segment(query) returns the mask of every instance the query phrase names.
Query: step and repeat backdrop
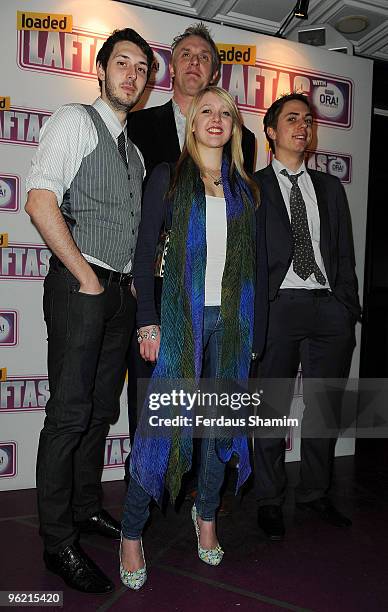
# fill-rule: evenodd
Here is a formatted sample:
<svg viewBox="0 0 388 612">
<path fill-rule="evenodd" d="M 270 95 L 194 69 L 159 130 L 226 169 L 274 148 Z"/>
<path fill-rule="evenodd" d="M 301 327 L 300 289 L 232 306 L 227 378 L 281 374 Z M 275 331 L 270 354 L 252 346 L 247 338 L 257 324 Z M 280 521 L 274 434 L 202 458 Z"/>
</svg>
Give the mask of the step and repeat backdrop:
<svg viewBox="0 0 388 612">
<path fill-rule="evenodd" d="M 42 312 L 42 286 L 48 268 L 50 253 L 24 211 L 26 197 L 25 180 L 39 137 L 40 128 L 56 108 L 67 102 L 91 103 L 99 94 L 95 65 L 96 55 L 104 39 L 116 28 L 132 27 L 148 40 L 155 53 L 156 65 L 152 80 L 138 108 L 162 104 L 172 96 L 172 85 L 168 69 L 171 39 L 196 20 L 107 0 L 35 0 L 25 1 L 4 0 L 1 7 L 0 36 L 2 74 L 0 90 L 0 490 L 35 487 L 35 459 L 39 434 L 49 393 L 46 365 L 47 344 Z M 207 24 L 220 49 L 223 62 L 219 84 L 234 96 L 240 108 L 244 122 L 257 136 L 257 168 L 265 167 L 270 159 L 262 127 L 262 118 L 267 108 L 281 94 L 296 90 L 307 94 L 316 107 L 317 138 L 308 160 L 309 167 L 337 176 L 345 186 L 351 209 L 359 280 L 362 296 L 368 177 L 372 68 L 370 61 L 216 24 Z M 125 388 L 120 419 L 112 428 L 106 441 L 104 480 L 122 478 L 124 460 L 130 451 Z M 290 431 L 288 460 L 298 460 L 298 435 Z M 339 440 L 337 454 L 353 453 L 353 441 Z M 298 382 L 292 414 L 298 414 L 304 409 Z M 353 377 L 358 371 L 359 341 L 352 364 Z"/>
</svg>

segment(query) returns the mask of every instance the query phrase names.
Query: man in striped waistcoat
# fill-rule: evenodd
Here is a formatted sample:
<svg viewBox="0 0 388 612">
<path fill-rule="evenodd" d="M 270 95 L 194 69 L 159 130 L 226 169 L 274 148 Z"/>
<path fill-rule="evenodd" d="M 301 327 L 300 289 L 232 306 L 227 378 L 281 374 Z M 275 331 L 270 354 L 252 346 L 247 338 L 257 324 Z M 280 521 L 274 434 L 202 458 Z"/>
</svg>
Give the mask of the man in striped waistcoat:
<svg viewBox="0 0 388 612">
<path fill-rule="evenodd" d="M 127 112 L 141 97 L 150 74 L 154 54 L 147 42 L 132 29 L 114 31 L 101 47 L 96 62 L 101 95 L 92 105 L 68 104 L 58 109 L 44 126 L 27 181 L 28 198 L 25 209 L 53 253 L 44 286 L 43 308 L 48 334 L 48 369 L 50 393 L 43 430 L 40 436 L 37 464 L 37 484 L 40 530 L 44 543 L 44 560 L 47 568 L 62 577 L 68 585 L 80 591 L 105 593 L 113 590 L 113 583 L 88 557 L 78 543 L 79 531 L 95 532 L 117 540 L 120 536 L 120 524 L 101 507 L 101 479 L 106 435 L 119 414 L 119 400 L 125 372 L 125 356 L 134 327 L 136 303 L 130 292 L 132 264 L 140 215 L 144 162 L 139 150 L 127 137 L 126 122 Z"/>
</svg>

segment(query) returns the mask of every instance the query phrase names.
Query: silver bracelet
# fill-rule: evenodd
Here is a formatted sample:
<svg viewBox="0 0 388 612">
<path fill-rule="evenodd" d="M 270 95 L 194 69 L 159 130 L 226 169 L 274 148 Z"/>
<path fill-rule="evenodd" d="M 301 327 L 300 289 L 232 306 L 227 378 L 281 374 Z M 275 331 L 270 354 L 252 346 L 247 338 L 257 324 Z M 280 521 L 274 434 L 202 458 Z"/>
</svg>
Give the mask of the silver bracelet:
<svg viewBox="0 0 388 612">
<path fill-rule="evenodd" d="M 149 340 L 154 342 L 157 340 L 159 333 L 158 327 L 154 325 L 155 326 L 152 326 L 151 330 L 145 330 L 141 331 L 140 329 L 137 329 L 137 339 L 139 344 L 144 340 Z"/>
</svg>

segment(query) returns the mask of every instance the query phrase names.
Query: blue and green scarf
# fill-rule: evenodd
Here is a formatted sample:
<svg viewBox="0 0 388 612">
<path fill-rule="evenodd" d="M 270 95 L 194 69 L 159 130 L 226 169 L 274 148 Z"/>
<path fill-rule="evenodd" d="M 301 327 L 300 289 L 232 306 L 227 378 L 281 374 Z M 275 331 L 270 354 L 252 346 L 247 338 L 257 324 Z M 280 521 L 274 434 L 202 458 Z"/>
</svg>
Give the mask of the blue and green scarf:
<svg viewBox="0 0 388 612">
<path fill-rule="evenodd" d="M 201 375 L 203 354 L 203 329 L 206 261 L 206 203 L 204 187 L 198 168 L 188 157 L 181 166 L 173 204 L 172 226 L 163 282 L 161 317 L 161 341 L 159 355 L 148 390 L 148 398 L 162 380 L 186 379 L 192 382 L 194 389 Z M 226 204 L 227 228 L 226 258 L 222 281 L 220 315 L 222 319 L 222 329 L 220 378 L 226 381 L 243 381 L 248 379 L 253 334 L 255 259 L 255 207 L 249 188 L 236 171 L 231 177 L 228 160 L 224 157 L 222 165 L 222 179 Z M 190 469 L 192 458 L 192 434 L 177 427 L 172 430 L 170 437 L 153 436 L 140 420 L 131 455 L 130 469 L 132 477 L 159 503 L 166 485 L 173 502 L 178 495 L 183 474 Z M 239 456 L 237 489 L 245 482 L 251 471 L 246 436 L 237 436 L 227 441 L 217 441 L 216 450 L 221 460 L 227 462 L 235 451 Z M 147 400 L 141 416 L 143 421 L 149 417 Z"/>
</svg>

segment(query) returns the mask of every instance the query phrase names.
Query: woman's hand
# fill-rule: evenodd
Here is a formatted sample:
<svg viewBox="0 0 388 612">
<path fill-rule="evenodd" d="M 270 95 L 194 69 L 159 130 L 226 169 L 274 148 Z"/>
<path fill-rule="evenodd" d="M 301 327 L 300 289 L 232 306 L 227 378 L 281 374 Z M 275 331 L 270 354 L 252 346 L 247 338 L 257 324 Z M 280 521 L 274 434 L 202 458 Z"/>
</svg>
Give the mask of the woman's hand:
<svg viewBox="0 0 388 612">
<path fill-rule="evenodd" d="M 148 326 L 140 327 L 137 331 L 137 335 L 140 348 L 140 355 L 145 361 L 156 362 L 158 357 L 160 344 L 160 327 L 156 325 L 152 325 Z"/>
<path fill-rule="evenodd" d="M 136 290 L 135 287 L 134 282 L 133 280 L 129 288 L 129 289 L 132 295 L 136 300 L 137 298 Z"/>
</svg>

